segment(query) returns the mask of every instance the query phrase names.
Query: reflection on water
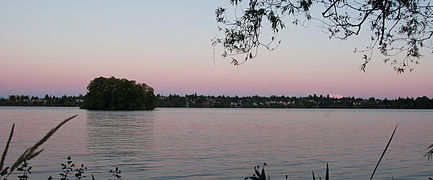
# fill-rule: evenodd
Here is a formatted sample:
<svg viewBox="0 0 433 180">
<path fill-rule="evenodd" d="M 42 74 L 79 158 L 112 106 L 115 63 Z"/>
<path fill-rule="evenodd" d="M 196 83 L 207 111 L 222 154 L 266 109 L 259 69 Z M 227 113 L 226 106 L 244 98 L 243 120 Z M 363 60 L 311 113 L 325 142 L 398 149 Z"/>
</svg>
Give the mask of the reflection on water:
<svg viewBox="0 0 433 180">
<path fill-rule="evenodd" d="M 154 116 L 152 111 L 147 111 L 87 111 L 88 145 L 89 152 L 94 158 L 91 164 L 93 168 L 112 168 L 123 165 L 146 166 L 149 152 L 149 146 L 154 140 L 152 136 Z"/>
<path fill-rule="evenodd" d="M 375 179 L 389 179 L 393 176 L 397 179 L 426 179 L 433 176 L 433 167 L 424 156 L 426 147 L 433 143 L 433 110 L 359 110 L 283 109 L 206 109 L 160 108 L 155 111 L 88 111 L 74 108 L 8 107 L 0 107 L 0 149 L 5 142 L 12 122 L 16 123 L 16 130 L 7 161 L 9 165 L 25 148 L 30 146 L 63 119 L 77 113 L 77 118 L 63 126 L 44 146 L 44 152 L 30 163 L 33 168 L 32 179 L 45 179 L 49 176 L 58 174 L 61 164 L 69 154 L 77 165 L 83 163 L 89 168 L 88 172 L 94 174 L 97 179 L 109 179 L 108 171 L 118 166 L 122 171 L 122 178 L 130 180 L 153 179 L 241 179 L 253 173 L 252 166 L 265 162 L 269 164 L 267 173 L 274 179 L 283 179 L 286 174 L 292 179 L 311 179 L 311 170 L 323 176 L 326 164 L 330 165 L 331 180 L 354 179 L 368 179 L 393 130 L 395 123 L 399 123 L 395 137 L 376 174 Z"/>
<path fill-rule="evenodd" d="M 153 116 L 151 112 L 123 112 L 123 113 L 103 111 L 96 112 L 94 111 L 87 111 L 87 118 L 89 150 L 96 153 L 119 152 L 123 152 L 127 150 L 133 153 L 140 150 L 139 149 L 145 148 L 152 140 Z"/>
</svg>

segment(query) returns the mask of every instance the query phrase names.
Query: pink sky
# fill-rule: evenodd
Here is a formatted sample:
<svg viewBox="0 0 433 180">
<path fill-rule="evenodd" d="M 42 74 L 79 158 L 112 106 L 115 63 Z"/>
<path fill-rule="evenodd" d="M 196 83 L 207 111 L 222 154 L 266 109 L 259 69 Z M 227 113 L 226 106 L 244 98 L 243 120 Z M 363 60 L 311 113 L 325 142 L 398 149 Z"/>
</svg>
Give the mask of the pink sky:
<svg viewBox="0 0 433 180">
<path fill-rule="evenodd" d="M 289 26 L 280 36 L 283 44 L 274 52 L 261 51 L 257 58 L 239 67 L 232 66 L 229 59 L 223 59 L 217 54 L 214 59 L 210 39 L 217 34 L 214 9 L 222 3 L 196 1 L 192 7 L 186 3 L 152 1 L 119 3 L 115 1 L 101 2 L 62 3 L 54 1 L 43 3 L 29 2 L 25 4 L 13 1 L 0 3 L 0 40 L 0 98 L 12 94 L 25 94 L 41 96 L 46 94 L 59 95 L 72 95 L 85 94 L 87 85 L 91 79 L 101 76 L 111 76 L 130 79 L 146 83 L 155 89 L 156 93 L 165 94 L 174 93 L 178 94 L 233 95 L 243 96 L 254 95 L 271 95 L 304 96 L 312 94 L 333 94 L 345 96 L 390 98 L 403 97 L 433 96 L 433 57 L 429 52 L 422 59 L 422 64 L 415 66 L 415 71 L 397 75 L 389 64 L 384 64 L 379 55 L 370 63 L 365 73 L 358 70 L 362 62 L 361 54 L 354 54 L 352 49 L 365 45 L 362 36 L 345 41 L 329 40 L 328 36 L 317 29 Z M 163 6 L 165 11 L 160 11 Z"/>
</svg>

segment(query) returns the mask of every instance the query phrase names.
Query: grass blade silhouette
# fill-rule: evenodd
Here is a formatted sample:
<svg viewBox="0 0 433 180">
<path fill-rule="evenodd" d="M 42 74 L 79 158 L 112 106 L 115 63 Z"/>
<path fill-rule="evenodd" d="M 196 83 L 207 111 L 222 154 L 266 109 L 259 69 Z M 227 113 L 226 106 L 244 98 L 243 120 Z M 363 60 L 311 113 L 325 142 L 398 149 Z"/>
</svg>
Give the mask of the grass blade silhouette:
<svg viewBox="0 0 433 180">
<path fill-rule="evenodd" d="M 325 176 L 325 180 L 329 180 L 329 167 L 327 162 L 326 174 Z"/>
<path fill-rule="evenodd" d="M 370 180 L 372 180 L 377 169 L 388 148 L 395 134 L 396 130 L 398 126 L 398 123 L 395 127 L 393 132 L 383 152 L 377 163 L 375 168 L 374 169 L 370 178 Z"/>
<path fill-rule="evenodd" d="M 429 162 L 432 158 L 433 154 L 433 144 L 431 145 L 426 149 L 431 149 L 423 156 L 428 156 L 428 158 Z"/>
<path fill-rule="evenodd" d="M 35 157 L 40 154 L 43 150 L 43 149 L 36 151 L 38 147 L 47 141 L 59 128 L 69 121 L 77 116 L 78 115 L 74 115 L 64 120 L 55 127 L 48 132 L 44 137 L 39 140 L 36 144 L 29 148 L 22 154 L 20 156 L 13 165 L 12 165 L 10 170 L 6 177 L 8 177 L 22 162 L 27 161 Z"/>
<path fill-rule="evenodd" d="M 15 124 L 13 124 L 10 132 L 9 137 L 4 150 L 2 156 L 0 163 L 0 170 L 3 170 L 3 168 L 5 160 L 8 150 L 12 137 L 13 137 Z"/>
</svg>

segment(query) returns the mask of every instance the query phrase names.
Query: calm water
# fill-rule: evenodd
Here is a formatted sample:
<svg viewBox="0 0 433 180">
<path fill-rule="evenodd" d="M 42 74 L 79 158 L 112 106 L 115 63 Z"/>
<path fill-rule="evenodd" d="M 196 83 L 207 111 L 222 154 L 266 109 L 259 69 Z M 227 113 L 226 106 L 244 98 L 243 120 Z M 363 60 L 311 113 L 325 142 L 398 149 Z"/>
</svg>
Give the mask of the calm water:
<svg viewBox="0 0 433 180">
<path fill-rule="evenodd" d="M 2 151 L 12 123 L 16 123 L 16 129 L 7 160 L 7 166 L 22 152 L 40 138 L 50 129 L 67 117 L 78 114 L 77 118 L 68 123 L 43 146 L 44 152 L 29 163 L 33 168 L 32 179 L 46 179 L 50 175 L 59 180 L 60 164 L 70 155 L 76 164 L 84 163 L 97 179 L 107 179 L 109 170 L 119 166 L 122 171 L 123 179 L 240 179 L 253 174 L 253 166 L 266 162 L 269 166 L 266 171 L 274 179 L 283 179 L 286 174 L 292 179 L 311 179 L 311 170 L 322 176 L 328 162 L 330 167 L 331 179 L 368 179 L 396 124 L 399 124 L 395 137 L 377 172 L 377 179 L 422 179 L 433 176 L 433 167 L 424 156 L 426 147 L 433 143 L 433 110 L 330 110 L 308 109 L 208 109 L 160 108 L 154 111 L 89 111 L 76 108 L 18 107 L 0 107 L 0 147 Z"/>
</svg>

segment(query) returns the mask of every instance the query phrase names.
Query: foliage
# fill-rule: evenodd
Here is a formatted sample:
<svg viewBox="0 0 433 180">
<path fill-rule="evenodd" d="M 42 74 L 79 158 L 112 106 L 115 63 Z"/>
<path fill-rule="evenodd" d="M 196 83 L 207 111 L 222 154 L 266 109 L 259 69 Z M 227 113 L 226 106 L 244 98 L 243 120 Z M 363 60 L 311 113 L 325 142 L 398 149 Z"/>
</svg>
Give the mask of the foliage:
<svg viewBox="0 0 433 180">
<path fill-rule="evenodd" d="M 66 163 L 61 163 L 62 168 L 61 169 L 61 173 L 59 173 L 60 177 L 60 180 L 69 180 L 71 179 L 71 175 L 73 175 L 72 179 L 77 180 L 83 179 L 87 178 L 84 175 L 84 171 L 88 168 L 82 164 L 80 166 L 76 167 L 72 160 L 72 159 L 69 155 L 66 159 L 68 160 L 67 161 Z M 30 179 L 29 175 L 31 174 L 30 169 L 31 171 L 32 167 L 28 165 L 28 164 L 25 160 L 22 165 L 16 170 L 24 172 L 22 173 L 24 174 L 18 176 L 19 180 L 25 180 Z M 115 170 L 111 170 L 108 172 L 112 175 L 112 180 L 121 180 L 121 171 L 117 166 Z M 50 177 L 49 175 L 48 180 L 52 180 L 54 179 L 51 175 Z M 94 175 L 92 174 L 91 176 L 93 180 L 95 179 Z"/>
<path fill-rule="evenodd" d="M 269 180 L 271 179 L 270 176 L 266 177 L 265 166 L 267 166 L 267 164 L 265 163 L 263 163 L 262 171 L 260 172 L 258 169 L 261 167 L 258 165 L 254 167 L 255 174 L 251 175 L 253 176 L 245 177 L 244 180 L 252 179 L 250 180 Z M 329 180 L 329 168 L 327 163 L 326 171 L 325 180 Z M 316 180 L 316 177 L 314 171 L 312 171 L 312 174 L 313 180 Z M 286 174 L 285 179 L 288 180 L 288 175 L 287 176 Z M 321 180 L 321 177 L 317 178 Z"/>
<path fill-rule="evenodd" d="M 60 173 L 61 179 L 62 180 L 69 180 L 68 176 L 74 173 L 75 170 L 75 172 L 74 177 L 75 175 L 75 179 L 81 179 L 87 177 L 83 175 L 84 171 L 85 170 L 88 168 L 83 165 L 85 164 L 82 164 L 78 167 L 76 167 L 72 160 L 70 156 L 66 157 L 67 161 L 64 165 L 64 163 L 61 163 L 62 168 L 62 172 Z"/>
<path fill-rule="evenodd" d="M 364 26 L 368 27 L 371 39 L 370 45 L 365 49 L 355 51 L 364 53 L 363 57 L 364 61 L 360 68 L 365 71 L 366 66 L 370 60 L 374 50 L 377 49 L 385 58 L 385 62 L 390 62 L 398 73 L 413 69 L 412 64 L 418 64 L 422 49 L 431 50 L 433 46 L 431 39 L 433 32 L 433 7 L 427 0 L 364 0 L 360 1 L 354 0 L 250 0 L 246 2 L 239 0 L 228 0 L 236 10 L 235 17 L 226 15 L 227 9 L 219 6 L 216 10 L 216 21 L 222 25 L 218 28 L 224 37 L 216 37 L 212 42 L 212 46 L 223 45 L 223 57 L 231 56 L 233 65 L 238 65 L 256 57 L 259 47 L 264 47 L 271 51 L 282 41 L 274 42 L 279 31 L 285 28 L 284 17 L 292 17 L 295 25 L 302 24 L 302 20 L 309 21 L 314 20 L 320 22 L 323 29 L 329 33 L 330 38 L 336 38 L 345 40 L 360 33 Z M 261 39 L 264 23 L 268 23 L 273 34 L 269 42 L 265 42 Z M 321 11 L 321 17 L 313 17 L 311 13 L 312 9 Z M 237 16 L 239 8 L 243 10 L 240 16 Z M 236 55 L 244 56 L 240 61 Z"/>
<path fill-rule="evenodd" d="M 46 142 L 59 128 L 69 121 L 78 115 L 74 115 L 60 122 L 57 126 L 53 128 L 43 137 L 31 147 L 29 148 L 22 154 L 19 157 L 11 167 L 5 167 L 4 165 L 7 154 L 10 144 L 12 138 L 14 134 L 15 124 L 12 125 L 10 133 L 5 148 L 1 157 L 0 166 L 0 180 L 7 180 L 9 176 L 16 170 L 17 171 L 22 172 L 22 175 L 18 175 L 18 179 L 22 180 L 26 180 L 30 178 L 31 171 L 32 167 L 29 165 L 28 161 L 34 158 L 40 154 L 44 149 L 38 150 L 39 146 Z M 80 166 L 76 167 L 72 160 L 70 156 L 65 159 L 67 159 L 67 163 L 61 163 L 62 168 L 62 172 L 60 172 L 61 180 L 68 180 L 69 176 L 73 174 L 75 180 L 77 180 L 85 178 L 84 171 L 88 168 L 81 164 Z M 109 172 L 112 176 L 114 180 L 121 180 L 121 172 L 117 166 L 115 170 L 110 170 Z M 53 178 L 51 175 L 47 180 L 52 180 Z M 95 179 L 93 175 L 92 174 L 92 179 Z"/>
<path fill-rule="evenodd" d="M 131 80 L 123 79 L 118 79 L 114 77 L 109 78 L 99 77 L 92 80 L 87 87 L 88 93 L 84 97 L 84 101 L 80 107 L 84 109 L 101 110 L 153 110 L 155 107 L 155 103 L 156 99 L 152 88 L 143 83 L 141 84 Z"/>
<path fill-rule="evenodd" d="M 312 95 L 304 97 L 269 96 L 271 97 L 253 96 L 240 97 L 236 96 L 232 97 L 228 96 L 207 96 L 194 94 L 182 96 L 176 95 L 162 96 L 157 94 L 158 102 L 158 107 L 190 107 L 213 108 L 370 108 L 393 109 L 433 109 L 433 99 L 429 99 L 428 97 L 408 98 L 398 98 L 394 100 L 370 98 L 367 99 L 351 97 L 335 98 L 329 97 L 329 95 L 324 96 L 322 95 Z"/>
<path fill-rule="evenodd" d="M 115 170 L 111 170 L 108 172 L 112 174 L 111 175 L 113 179 L 114 180 L 120 180 L 121 178 L 121 170 L 117 167 L 116 166 Z"/>
<path fill-rule="evenodd" d="M 44 143 L 62 126 L 69 121 L 77 116 L 77 114 L 66 119 L 61 122 L 55 127 L 53 128 L 43 137 L 31 147 L 25 150 L 25 152 L 20 155 L 15 162 L 11 167 L 5 167 L 4 164 L 12 137 L 13 137 L 15 124 L 13 124 L 11 129 L 10 134 L 1 158 L 0 165 L 0 180 L 7 179 L 8 176 L 18 168 L 22 168 L 20 170 L 24 172 L 24 173 L 22 177 L 24 178 L 28 178 L 28 174 L 30 174 L 30 168 L 27 167 L 27 161 L 28 161 L 34 158 L 40 154 L 44 149 L 38 150 L 39 147 Z"/>
<path fill-rule="evenodd" d="M 367 99 L 351 97 L 334 98 L 327 95 L 311 95 L 303 97 L 273 96 L 266 97 L 260 96 L 250 96 L 240 97 L 236 96 L 232 97 L 228 96 L 209 96 L 193 94 L 189 95 L 181 96 L 174 94 L 167 95 L 169 96 L 157 95 L 155 99 L 155 107 L 189 107 L 212 108 L 369 108 L 392 109 L 433 109 L 433 100 L 425 96 L 414 98 L 378 99 L 372 97 Z M 83 98 L 82 96 L 64 96 L 61 98 L 47 95 L 45 98 L 37 99 L 48 103 L 50 99 L 56 102 L 64 97 L 70 97 L 78 104 L 74 106 L 80 105 Z M 0 99 L 0 105 L 10 105 L 17 102 L 13 100 L 5 99 Z M 58 104 L 45 103 L 40 106 L 58 106 Z M 13 104 L 17 106 L 27 106 L 30 104 Z"/>
<path fill-rule="evenodd" d="M 27 161 L 25 161 L 20 165 L 21 166 L 17 168 L 17 171 L 19 171 L 23 173 L 23 174 L 18 176 L 18 179 L 21 180 L 25 180 L 29 179 L 29 176 L 31 173 L 30 169 L 31 171 L 32 167 L 28 165 Z"/>
<path fill-rule="evenodd" d="M 86 176 L 84 176 L 84 171 L 88 169 L 85 167 L 84 164 L 79 165 L 81 166 L 76 167 L 72 160 L 72 159 L 69 155 L 66 159 L 68 160 L 65 164 L 61 163 L 62 168 L 62 172 L 58 174 L 60 175 L 60 180 L 69 180 L 71 179 L 70 175 L 74 175 L 73 180 L 78 180 L 86 178 Z M 25 161 L 24 161 L 17 170 L 18 171 L 23 172 L 23 174 L 18 176 L 18 180 L 25 180 L 30 179 L 29 174 L 30 176 L 32 167 L 28 165 L 29 164 Z M 112 177 L 112 180 L 121 180 L 121 170 L 117 167 L 116 166 L 115 170 L 111 170 L 107 173 L 110 173 Z M 50 177 L 49 175 L 48 180 L 52 180 L 54 179 L 51 175 Z M 91 176 L 93 180 L 95 179 L 94 175 L 92 174 Z"/>
<path fill-rule="evenodd" d="M 261 167 L 258 165 L 254 167 L 255 174 L 252 175 L 254 176 L 246 177 L 245 180 L 249 179 L 254 180 L 263 180 L 270 179 L 270 177 L 266 178 L 266 175 L 264 167 L 268 165 L 265 163 L 263 163 L 263 165 L 261 173 L 260 173 L 258 169 Z"/>
<path fill-rule="evenodd" d="M 53 106 L 72 107 L 76 107 L 80 105 L 83 99 L 83 95 L 75 96 L 66 96 L 66 95 L 59 97 L 46 95 L 42 98 L 36 97 L 37 96 L 19 95 L 9 95 L 8 99 L 0 99 L 0 105 L 3 106 Z"/>
</svg>

